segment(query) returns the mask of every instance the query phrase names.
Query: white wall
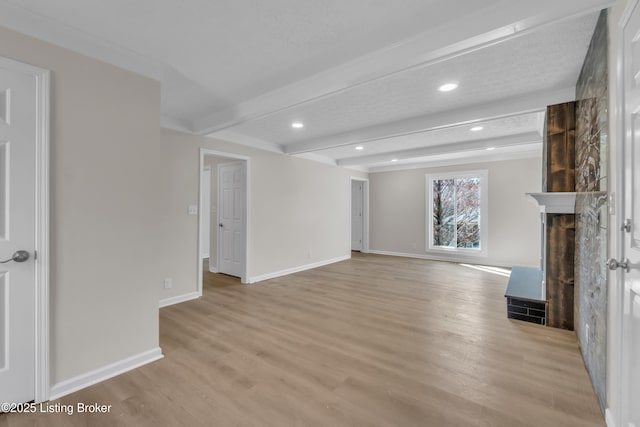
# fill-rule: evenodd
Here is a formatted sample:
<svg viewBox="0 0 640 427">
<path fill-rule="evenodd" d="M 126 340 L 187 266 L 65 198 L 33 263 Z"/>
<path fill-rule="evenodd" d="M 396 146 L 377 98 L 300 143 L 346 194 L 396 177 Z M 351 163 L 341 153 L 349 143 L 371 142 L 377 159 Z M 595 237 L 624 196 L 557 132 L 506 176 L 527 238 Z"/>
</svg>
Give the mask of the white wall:
<svg viewBox="0 0 640 427">
<path fill-rule="evenodd" d="M 187 206 L 198 202 L 198 174 L 199 148 L 205 148 L 249 157 L 249 221 L 248 276 L 251 282 L 272 274 L 316 263 L 320 263 L 350 256 L 350 176 L 363 174 L 312 161 L 167 129 L 161 129 L 161 165 L 164 171 L 162 181 L 165 215 L 163 233 L 170 243 L 162 248 L 162 275 L 173 278 L 173 289 L 161 291 L 160 300 L 195 292 L 197 287 L 197 217 L 187 215 Z"/>
<path fill-rule="evenodd" d="M 540 220 L 538 208 L 527 200 L 524 192 L 541 192 L 541 158 L 472 164 L 425 169 L 414 169 L 370 174 L 370 246 L 372 251 L 399 253 L 431 258 L 464 261 L 493 265 L 507 266 L 518 265 L 538 266 L 540 257 Z M 451 256 L 429 253 L 425 251 L 426 206 L 426 174 L 477 170 L 488 169 L 489 177 L 489 193 L 488 256 L 484 258 Z"/>
<path fill-rule="evenodd" d="M 52 385 L 146 351 L 158 349 L 158 286 L 160 280 L 153 248 L 159 246 L 160 228 L 158 221 L 159 199 L 157 159 L 160 111 L 160 85 L 156 82 L 103 63 L 0 27 L 0 55 L 51 70 L 51 329 L 51 381 Z"/>
</svg>

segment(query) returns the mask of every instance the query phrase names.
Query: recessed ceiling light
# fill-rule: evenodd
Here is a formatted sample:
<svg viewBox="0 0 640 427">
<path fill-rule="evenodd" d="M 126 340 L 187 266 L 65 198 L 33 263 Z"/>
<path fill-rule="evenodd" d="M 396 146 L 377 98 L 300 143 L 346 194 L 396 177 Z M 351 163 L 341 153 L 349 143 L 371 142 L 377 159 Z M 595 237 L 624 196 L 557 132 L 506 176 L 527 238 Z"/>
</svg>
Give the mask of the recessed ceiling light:
<svg viewBox="0 0 640 427">
<path fill-rule="evenodd" d="M 300 122 L 294 122 L 290 125 L 294 128 L 297 129 L 303 128 L 304 126 L 304 124 Z"/>
<path fill-rule="evenodd" d="M 483 126 L 474 126 L 476 127 L 472 127 L 470 130 L 474 132 L 480 131 L 484 129 Z"/>
<path fill-rule="evenodd" d="M 452 91 L 458 88 L 458 83 L 452 82 L 441 85 L 439 88 L 439 91 L 443 92 L 447 92 Z"/>
<path fill-rule="evenodd" d="M 399 160 L 397 159 L 392 159 L 391 162 L 396 162 Z"/>
<path fill-rule="evenodd" d="M 359 151 L 364 149 L 364 147 L 362 146 L 357 146 L 356 145 L 355 150 L 359 150 Z"/>
<path fill-rule="evenodd" d="M 489 151 L 495 150 L 495 147 L 487 147 L 486 150 Z"/>
</svg>

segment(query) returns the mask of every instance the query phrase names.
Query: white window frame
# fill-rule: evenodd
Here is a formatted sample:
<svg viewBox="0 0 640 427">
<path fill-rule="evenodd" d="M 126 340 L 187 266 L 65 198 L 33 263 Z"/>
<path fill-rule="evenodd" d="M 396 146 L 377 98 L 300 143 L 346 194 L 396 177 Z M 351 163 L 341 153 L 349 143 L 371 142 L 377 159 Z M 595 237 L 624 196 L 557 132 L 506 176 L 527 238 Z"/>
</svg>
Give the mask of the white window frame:
<svg viewBox="0 0 640 427">
<path fill-rule="evenodd" d="M 475 170 L 473 171 L 466 171 L 430 174 L 425 174 L 426 184 L 426 234 L 425 239 L 427 252 L 432 252 L 440 254 L 463 254 L 467 256 L 488 257 L 488 209 L 489 211 L 488 197 L 489 189 L 488 170 Z M 438 180 L 462 178 L 469 177 L 480 177 L 480 248 L 465 248 L 434 246 L 432 236 L 434 235 L 433 226 L 433 181 Z"/>
</svg>

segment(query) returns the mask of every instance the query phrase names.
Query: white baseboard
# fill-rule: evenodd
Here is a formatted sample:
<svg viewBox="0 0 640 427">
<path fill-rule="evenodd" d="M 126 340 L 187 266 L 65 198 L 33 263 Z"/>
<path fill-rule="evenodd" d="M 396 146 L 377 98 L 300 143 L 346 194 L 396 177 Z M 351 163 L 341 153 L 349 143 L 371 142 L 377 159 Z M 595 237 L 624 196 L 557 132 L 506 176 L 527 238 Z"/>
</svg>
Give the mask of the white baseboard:
<svg viewBox="0 0 640 427">
<path fill-rule="evenodd" d="M 254 283 L 287 275 L 316 268 L 338 262 L 344 261 L 349 259 L 352 257 L 349 255 L 344 256 L 300 266 L 288 269 L 265 274 L 264 275 L 254 276 L 249 278 L 248 283 Z"/>
<path fill-rule="evenodd" d="M 159 346 L 153 349 L 125 359 L 61 382 L 56 384 L 51 388 L 49 400 L 54 400 L 74 392 L 106 380 L 149 363 L 156 361 L 164 357 Z"/>
<path fill-rule="evenodd" d="M 524 265 L 521 263 L 505 262 L 498 260 L 487 261 L 485 257 L 471 257 L 443 256 L 427 253 L 423 254 L 409 253 L 405 253 L 389 251 L 376 250 L 370 249 L 368 253 L 382 255 L 402 257 L 439 261 L 459 263 L 478 264 L 512 268 L 513 265 Z"/>
<path fill-rule="evenodd" d="M 211 267 L 210 265 L 209 270 L 209 272 L 212 273 L 218 273 L 218 269 L 215 267 Z"/>
<path fill-rule="evenodd" d="M 606 408 L 605 413 L 605 419 L 607 427 L 616 427 L 616 424 L 612 413 L 610 410 L 610 408 Z"/>
<path fill-rule="evenodd" d="M 192 292 L 190 293 L 176 296 L 160 300 L 159 303 L 159 307 L 161 308 L 180 303 L 199 298 L 203 295 L 198 292 Z"/>
</svg>

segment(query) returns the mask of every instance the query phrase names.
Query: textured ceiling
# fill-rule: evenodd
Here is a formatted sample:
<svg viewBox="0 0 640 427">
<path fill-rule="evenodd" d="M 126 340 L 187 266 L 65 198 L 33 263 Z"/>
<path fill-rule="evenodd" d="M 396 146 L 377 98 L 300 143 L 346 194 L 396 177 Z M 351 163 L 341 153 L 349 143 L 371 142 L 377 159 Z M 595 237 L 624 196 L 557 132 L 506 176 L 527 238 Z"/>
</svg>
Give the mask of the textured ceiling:
<svg viewBox="0 0 640 427">
<path fill-rule="evenodd" d="M 490 141 L 514 135 L 527 134 L 535 134 L 540 140 L 541 122 L 541 113 L 530 113 L 517 116 L 479 122 L 469 125 L 464 125 L 424 132 L 419 132 L 406 135 L 350 144 L 333 148 L 315 151 L 318 154 L 339 160 L 346 159 L 352 159 L 373 154 L 392 153 L 402 150 L 416 149 L 424 147 L 434 147 L 449 144 L 473 141 L 480 139 Z M 482 131 L 470 131 L 473 126 L 483 126 Z M 362 147 L 362 150 L 356 150 L 355 147 Z"/>
<path fill-rule="evenodd" d="M 540 155 L 542 113 L 546 105 L 573 100 L 578 75 L 600 10 L 611 5 L 614 0 L 458 0 L 401 0 L 395 3 L 384 0 L 215 0 L 109 0 L 0 0 L 0 24 L 153 78 L 162 82 L 162 125 L 294 155 L 302 155 L 344 166 L 379 171 L 422 164 L 464 163 L 474 159 L 504 159 Z M 441 94 L 437 86 L 448 81 L 459 82 L 458 90 Z M 297 130 L 290 127 L 293 121 L 302 121 L 306 127 Z M 481 132 L 470 132 L 470 126 L 483 124 Z"/>
<path fill-rule="evenodd" d="M 469 13 L 496 1 L 459 0 L 454 2 L 433 0 L 402 0 L 401 7 L 394 7 L 386 0 L 214 0 L 190 0 L 177 2 L 173 0 L 8 0 L 13 4 L 37 13 L 96 37 L 171 65 L 187 78 L 197 82 L 219 99 L 234 102 L 248 99 L 362 55 L 412 36 L 425 28 L 453 18 L 461 12 Z"/>
<path fill-rule="evenodd" d="M 239 133 L 280 143 L 284 145 L 304 139 L 318 138 L 328 134 L 343 132 L 368 126 L 372 123 L 382 123 L 457 109 L 467 105 L 477 105 L 488 102 L 547 89 L 574 87 L 595 26 L 597 14 L 592 14 L 551 25 L 543 31 L 529 33 L 480 50 L 445 61 L 395 74 L 339 93 L 331 96 L 236 126 L 234 130 Z M 438 87 L 443 83 L 451 80 L 460 82 L 458 90 L 447 93 L 438 92 Z M 289 125 L 294 120 L 305 122 L 305 129 L 293 132 Z"/>
</svg>

